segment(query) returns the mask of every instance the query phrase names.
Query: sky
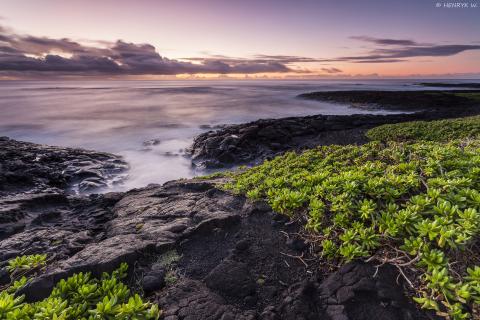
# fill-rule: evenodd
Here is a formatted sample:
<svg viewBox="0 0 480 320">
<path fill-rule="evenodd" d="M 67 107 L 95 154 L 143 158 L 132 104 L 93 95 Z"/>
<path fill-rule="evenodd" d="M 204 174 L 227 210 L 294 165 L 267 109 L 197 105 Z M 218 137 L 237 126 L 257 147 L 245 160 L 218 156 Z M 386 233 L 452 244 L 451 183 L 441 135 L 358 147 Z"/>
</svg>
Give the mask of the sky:
<svg viewBox="0 0 480 320">
<path fill-rule="evenodd" d="M 417 0 L 390 1 L 386 0 L 289 0 L 177 0 L 173 1 L 151 0 L 0 0 L 0 79 L 73 77 L 162 79 L 167 78 L 208 78 L 227 77 L 250 78 L 258 77 L 287 78 L 428 76 L 480 77 L 480 0 L 471 0 L 463 4 L 445 1 Z"/>
</svg>

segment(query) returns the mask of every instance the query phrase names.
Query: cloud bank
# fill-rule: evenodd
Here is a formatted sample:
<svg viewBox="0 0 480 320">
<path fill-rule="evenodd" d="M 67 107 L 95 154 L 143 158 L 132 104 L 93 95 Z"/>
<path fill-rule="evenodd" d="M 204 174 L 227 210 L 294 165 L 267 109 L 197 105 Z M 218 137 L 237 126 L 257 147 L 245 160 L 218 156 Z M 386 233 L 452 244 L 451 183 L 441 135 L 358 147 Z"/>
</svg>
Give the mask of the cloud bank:
<svg viewBox="0 0 480 320">
<path fill-rule="evenodd" d="M 348 56 L 325 60 L 323 61 L 338 62 L 369 63 L 389 63 L 406 61 L 410 58 L 421 57 L 442 57 L 455 55 L 465 51 L 480 50 L 480 45 L 476 44 L 455 44 L 451 45 L 433 44 L 419 43 L 409 39 L 400 39 L 376 38 L 365 36 L 353 36 L 351 39 L 374 44 L 378 47 L 373 49 L 364 55 L 352 56 Z"/>
<path fill-rule="evenodd" d="M 322 68 L 321 70 L 329 74 L 343 73 L 341 72 L 343 71 L 337 68 L 332 67 L 330 68 Z"/>
<path fill-rule="evenodd" d="M 243 59 L 234 59 L 222 57 L 191 59 L 184 61 L 169 59 L 160 55 L 151 44 L 138 44 L 122 41 L 98 43 L 99 47 L 83 45 L 70 39 L 55 39 L 14 34 L 0 25 L 0 73 L 30 73 L 53 72 L 58 74 L 91 75 L 165 75 L 188 74 L 232 74 L 239 73 L 244 74 L 294 72 L 288 65 L 288 59 L 265 58 Z"/>
</svg>

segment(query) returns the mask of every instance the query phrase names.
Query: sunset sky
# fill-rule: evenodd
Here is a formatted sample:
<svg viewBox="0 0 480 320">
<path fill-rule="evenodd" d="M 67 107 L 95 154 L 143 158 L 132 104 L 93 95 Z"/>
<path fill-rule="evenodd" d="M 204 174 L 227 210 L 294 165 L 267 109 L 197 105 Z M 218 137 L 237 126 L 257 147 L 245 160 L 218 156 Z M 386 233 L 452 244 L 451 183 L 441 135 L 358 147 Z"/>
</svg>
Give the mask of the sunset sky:
<svg viewBox="0 0 480 320">
<path fill-rule="evenodd" d="M 411 0 L 392 1 L 260 0 L 188 0 L 163 1 L 145 0 L 128 1 L 124 0 L 0 0 L 0 79 L 66 77 L 139 78 L 143 79 L 229 76 L 237 77 L 310 78 L 323 77 L 378 76 L 422 76 L 429 75 L 467 77 L 480 77 L 480 0 L 468 2 L 468 8 L 447 8 L 449 1 Z"/>
</svg>

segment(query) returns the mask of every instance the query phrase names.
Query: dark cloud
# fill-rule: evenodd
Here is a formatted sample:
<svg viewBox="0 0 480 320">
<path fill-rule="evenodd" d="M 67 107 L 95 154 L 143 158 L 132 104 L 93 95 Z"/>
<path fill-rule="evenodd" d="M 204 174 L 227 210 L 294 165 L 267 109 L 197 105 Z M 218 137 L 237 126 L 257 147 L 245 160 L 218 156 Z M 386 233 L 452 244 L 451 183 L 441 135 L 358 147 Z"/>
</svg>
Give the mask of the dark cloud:
<svg viewBox="0 0 480 320">
<path fill-rule="evenodd" d="M 108 73 L 112 74 L 117 73 L 121 73 L 121 68 L 113 61 L 106 57 L 80 56 L 70 58 L 66 58 L 56 55 L 46 55 L 44 58 L 40 59 L 28 57 L 21 57 L 17 54 L 11 55 L 2 55 L 0 52 L 0 71 L 32 71 L 41 72 L 43 71 L 65 73 L 87 73 L 91 72 L 100 73 Z"/>
<path fill-rule="evenodd" d="M 321 70 L 325 72 L 331 74 L 340 73 L 343 71 L 337 68 L 332 67 L 330 68 L 322 68 Z"/>
<path fill-rule="evenodd" d="M 300 56 L 278 55 L 263 55 L 259 54 L 254 56 L 251 58 L 240 58 L 230 57 L 222 55 L 210 55 L 207 57 L 190 57 L 184 58 L 181 60 L 196 61 L 202 62 L 209 61 L 221 61 L 226 63 L 230 63 L 234 64 L 247 62 L 252 63 L 263 63 L 267 64 L 274 63 L 279 63 L 285 65 L 296 63 L 300 63 L 321 62 L 325 60 L 307 57 Z"/>
<path fill-rule="evenodd" d="M 300 56 L 280 55 L 257 55 L 256 58 L 258 59 L 262 59 L 273 60 L 278 62 L 287 64 L 291 63 L 308 62 L 320 62 L 323 60 L 314 58 Z"/>
<path fill-rule="evenodd" d="M 365 36 L 352 36 L 351 39 L 367 42 L 373 43 L 379 45 L 390 45 L 395 46 L 399 45 L 404 46 L 413 46 L 418 45 L 420 44 L 412 40 L 399 39 L 377 38 Z"/>
<path fill-rule="evenodd" d="M 456 44 L 450 45 L 428 44 L 422 44 L 412 40 L 400 39 L 392 39 L 376 38 L 365 36 L 356 36 L 350 38 L 357 40 L 376 44 L 379 47 L 372 50 L 365 55 L 340 57 L 335 59 L 331 59 L 328 61 L 342 61 L 358 63 L 388 63 L 405 61 L 409 58 L 420 57 L 433 57 L 452 56 L 466 51 L 475 50 L 480 50 L 480 45 L 474 44 Z"/>
<path fill-rule="evenodd" d="M 370 60 L 356 60 L 353 62 L 358 63 L 388 63 L 403 62 L 408 60 L 400 59 L 372 59 Z"/>
<path fill-rule="evenodd" d="M 242 73 L 243 74 L 287 72 L 294 71 L 287 66 L 289 59 L 258 57 L 251 59 L 230 58 L 222 56 L 213 56 L 206 58 L 192 58 L 187 61 L 169 59 L 156 52 L 155 47 L 149 44 L 138 44 L 122 41 L 112 42 L 98 42 L 96 46 L 87 46 L 66 38 L 62 39 L 54 39 L 43 37 L 24 36 L 15 34 L 0 26 L 0 74 L 29 74 L 43 72 L 56 73 L 60 75 L 164 75 L 209 73 L 220 74 Z M 292 56 L 290 60 L 295 60 Z"/>
<path fill-rule="evenodd" d="M 374 51 L 390 58 L 401 58 L 416 57 L 449 56 L 457 54 L 465 51 L 472 50 L 480 50 L 480 45 L 434 45 L 430 46 L 415 46 L 396 49 L 378 49 Z"/>
</svg>

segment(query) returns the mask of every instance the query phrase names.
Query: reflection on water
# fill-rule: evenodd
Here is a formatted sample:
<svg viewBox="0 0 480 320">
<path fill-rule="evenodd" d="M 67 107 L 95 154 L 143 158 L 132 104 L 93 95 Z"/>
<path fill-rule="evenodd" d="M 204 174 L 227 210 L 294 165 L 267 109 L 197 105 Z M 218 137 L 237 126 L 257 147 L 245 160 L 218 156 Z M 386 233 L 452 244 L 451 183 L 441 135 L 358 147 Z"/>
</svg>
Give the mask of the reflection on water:
<svg viewBox="0 0 480 320">
<path fill-rule="evenodd" d="M 206 130 L 206 125 L 239 123 L 264 118 L 273 118 L 319 114 L 348 114 L 369 112 L 342 105 L 296 99 L 297 94 L 317 90 L 337 90 L 382 89 L 394 90 L 419 89 L 410 82 L 402 81 L 247 81 L 123 81 L 82 82 L 66 81 L 61 82 L 45 81 L 1 81 L 0 86 L 0 134 L 21 140 L 63 146 L 80 147 L 116 153 L 124 156 L 131 166 L 130 177 L 122 189 L 145 186 L 150 183 L 160 183 L 182 177 L 190 177 L 199 173 L 192 170 L 189 159 L 183 156 L 183 150 L 189 146 L 194 136 Z M 160 143 L 144 147 L 143 141 L 158 139 Z"/>
</svg>

